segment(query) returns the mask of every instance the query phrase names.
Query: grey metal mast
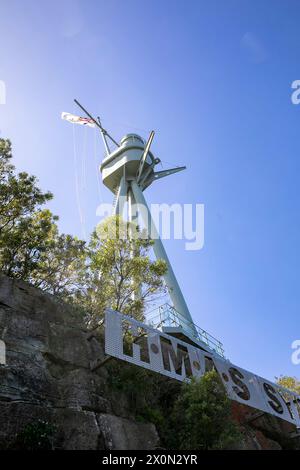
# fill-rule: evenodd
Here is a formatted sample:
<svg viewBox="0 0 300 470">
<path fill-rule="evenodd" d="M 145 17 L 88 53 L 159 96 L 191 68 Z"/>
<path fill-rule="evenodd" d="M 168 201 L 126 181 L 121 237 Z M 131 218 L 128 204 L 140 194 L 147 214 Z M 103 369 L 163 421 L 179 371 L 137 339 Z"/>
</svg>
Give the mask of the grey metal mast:
<svg viewBox="0 0 300 470">
<path fill-rule="evenodd" d="M 74 100 L 78 105 L 87 115 L 100 129 L 104 143 L 106 155 L 100 166 L 103 184 L 115 194 L 113 213 L 122 215 L 124 206 L 127 201 L 129 214 L 132 219 L 137 207 L 150 235 L 154 242 L 153 248 L 156 259 L 162 259 L 166 262 L 167 270 L 164 278 L 174 309 L 187 321 L 181 324 L 186 333 L 198 338 L 197 331 L 166 252 L 152 217 L 143 193 L 145 189 L 158 179 L 162 178 L 186 169 L 184 166 L 161 171 L 155 172 L 155 167 L 160 161 L 157 157 L 156 159 L 150 149 L 154 136 L 154 131 L 151 132 L 147 143 L 137 134 L 129 134 L 124 136 L 119 143 L 114 140 L 102 126 L 100 120 L 95 120 L 77 100 Z M 112 152 L 107 144 L 106 136 L 115 144 L 116 147 Z M 134 215 L 138 218 L 138 213 Z"/>
<path fill-rule="evenodd" d="M 124 202 L 128 203 L 129 214 L 133 214 L 137 208 L 150 235 L 154 242 L 153 249 L 157 259 L 163 259 L 166 263 L 167 267 L 167 271 L 164 278 L 171 300 L 175 309 L 187 322 L 185 329 L 189 329 L 194 336 L 196 332 L 192 318 L 164 247 L 156 227 L 153 220 L 145 198 L 143 192 L 150 184 L 159 178 L 165 177 L 185 169 L 185 167 L 175 168 L 155 173 L 154 167 L 160 161 L 154 157 L 150 150 L 151 141 L 153 140 L 154 133 L 153 130 L 146 145 L 141 137 L 135 134 L 129 134 L 122 138 L 120 146 L 103 160 L 100 167 L 103 182 L 116 196 L 114 208 L 114 214 L 122 214 Z"/>
</svg>

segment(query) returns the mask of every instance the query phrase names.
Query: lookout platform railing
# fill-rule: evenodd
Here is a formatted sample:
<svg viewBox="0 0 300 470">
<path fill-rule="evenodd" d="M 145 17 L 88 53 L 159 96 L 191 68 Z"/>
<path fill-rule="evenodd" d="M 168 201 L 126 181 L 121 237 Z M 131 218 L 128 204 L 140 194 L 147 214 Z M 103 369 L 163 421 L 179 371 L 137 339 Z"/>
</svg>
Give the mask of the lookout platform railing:
<svg viewBox="0 0 300 470">
<path fill-rule="evenodd" d="M 163 330 L 165 328 L 172 327 L 181 329 L 183 334 L 185 334 L 197 343 L 201 342 L 205 344 L 214 352 L 223 357 L 225 357 L 223 345 L 222 343 L 206 331 L 198 326 L 188 321 L 172 306 L 167 303 L 165 303 L 146 315 L 146 320 L 149 325 L 155 328 Z"/>
</svg>

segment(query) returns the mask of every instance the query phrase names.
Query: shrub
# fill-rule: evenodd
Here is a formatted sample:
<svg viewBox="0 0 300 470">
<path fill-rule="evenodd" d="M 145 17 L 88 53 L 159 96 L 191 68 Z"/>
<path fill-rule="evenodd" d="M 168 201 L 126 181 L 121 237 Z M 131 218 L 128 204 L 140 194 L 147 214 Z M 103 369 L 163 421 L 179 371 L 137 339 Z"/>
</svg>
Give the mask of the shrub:
<svg viewBox="0 0 300 470">
<path fill-rule="evenodd" d="M 176 449 L 191 449 L 198 450 L 221 449 L 228 448 L 239 441 L 241 439 L 241 435 L 236 424 L 232 421 L 231 412 L 231 402 L 227 396 L 222 383 L 218 375 L 215 371 L 209 371 L 201 378 L 197 380 L 193 379 L 189 384 L 183 384 L 182 389 L 175 402 L 170 414 L 169 421 L 168 430 L 166 434 L 166 447 Z"/>
<path fill-rule="evenodd" d="M 46 421 L 38 420 L 39 421 L 27 424 L 21 432 L 17 434 L 15 439 L 9 448 L 17 450 L 53 450 L 53 442 L 54 434 L 56 430 L 55 426 Z"/>
</svg>

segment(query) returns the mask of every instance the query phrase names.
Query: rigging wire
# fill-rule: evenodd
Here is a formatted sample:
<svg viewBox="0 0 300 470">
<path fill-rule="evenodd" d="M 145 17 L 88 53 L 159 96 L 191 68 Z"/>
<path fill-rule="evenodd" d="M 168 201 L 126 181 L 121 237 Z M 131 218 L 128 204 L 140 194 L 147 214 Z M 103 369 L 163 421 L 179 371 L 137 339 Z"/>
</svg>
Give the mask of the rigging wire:
<svg viewBox="0 0 300 470">
<path fill-rule="evenodd" d="M 84 126 L 84 138 L 83 142 L 82 161 L 82 189 L 85 190 L 86 188 L 87 179 L 86 178 L 86 166 L 87 148 L 87 126 Z"/>
<path fill-rule="evenodd" d="M 87 154 L 87 126 L 85 126 L 83 139 L 83 143 L 81 155 L 79 156 L 78 148 L 76 140 L 75 124 L 72 125 L 73 135 L 73 149 L 74 171 L 75 181 L 76 201 L 80 222 L 82 235 L 84 240 L 87 240 L 86 232 L 85 213 L 82 203 L 82 190 L 85 194 L 87 186 L 87 168 L 86 164 Z M 100 204 L 104 201 L 103 197 L 101 181 L 100 180 L 98 156 L 99 149 L 98 148 L 97 130 L 95 127 L 94 132 L 94 136 L 93 155 L 95 168 L 96 172 L 97 188 Z M 145 132 L 149 132 L 144 129 L 138 128 L 131 125 L 119 122 L 119 124 L 130 127 L 130 128 Z M 170 164 L 179 167 L 173 163 L 165 161 L 160 162 L 162 168 L 164 168 L 164 163 Z"/>
<path fill-rule="evenodd" d="M 84 230 L 83 231 L 85 235 L 85 241 L 86 239 L 86 211 L 86 198 L 84 197 L 86 194 L 86 189 L 87 183 L 86 172 L 87 150 L 87 126 L 84 126 L 83 134 L 83 143 L 81 155 L 81 166 L 82 170 L 81 181 L 81 187 L 83 196 L 82 199 L 82 203 L 83 211 L 82 209 L 83 221 L 83 226 Z"/>
<path fill-rule="evenodd" d="M 98 140 L 96 139 L 97 135 L 96 134 L 97 130 L 98 129 L 94 128 L 94 150 L 93 154 L 94 158 L 94 162 L 96 171 L 97 187 L 99 196 L 99 202 L 101 203 L 103 202 L 103 198 L 101 185 L 99 173 L 100 172 L 97 159 L 97 144 Z"/>
<path fill-rule="evenodd" d="M 83 213 L 81 205 L 80 190 L 79 182 L 78 163 L 78 156 L 76 144 L 75 126 L 74 122 L 72 125 L 73 133 L 73 155 L 74 171 L 75 183 L 76 199 L 77 207 L 79 215 L 80 222 L 82 235 L 84 240 L 86 240 L 86 233 L 84 221 Z"/>
</svg>

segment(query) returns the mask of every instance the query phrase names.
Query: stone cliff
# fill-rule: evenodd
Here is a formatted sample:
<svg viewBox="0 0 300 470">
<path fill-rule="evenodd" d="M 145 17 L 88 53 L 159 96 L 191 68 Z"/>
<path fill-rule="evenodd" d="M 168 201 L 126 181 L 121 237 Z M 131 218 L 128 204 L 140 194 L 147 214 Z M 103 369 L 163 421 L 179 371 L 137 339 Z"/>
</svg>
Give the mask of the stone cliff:
<svg viewBox="0 0 300 470">
<path fill-rule="evenodd" d="M 59 303 L 54 297 L 44 293 L 21 281 L 16 281 L 0 274 L 0 339 L 4 340 L 6 345 L 6 365 L 0 365 L 0 448 L 10 447 L 16 435 L 22 431 L 27 424 L 41 420 L 54 423 L 57 430 L 53 446 L 58 449 L 155 449 L 161 444 L 154 424 L 137 422 L 130 409 L 127 395 L 121 391 L 111 389 L 108 385 L 108 369 L 104 366 L 92 371 L 90 365 L 105 358 L 103 340 L 90 335 L 79 316 L 68 305 Z M 233 404 L 233 414 L 244 435 L 243 449 L 276 449 L 293 446 L 297 439 L 291 426 L 271 416 L 263 416 L 253 410 Z"/>
<path fill-rule="evenodd" d="M 104 357 L 103 345 L 94 338 L 90 338 L 82 322 L 69 306 L 57 303 L 53 297 L 42 292 L 21 281 L 15 281 L 0 274 L 0 338 L 6 342 L 6 365 L 0 365 L 0 442 L 2 447 L 7 446 L 26 424 L 41 419 L 55 423 L 58 431 L 55 443 L 55 448 L 72 449 L 154 449 L 158 444 L 158 435 L 153 424 L 138 423 L 130 418 L 125 396 L 114 394 L 107 388 L 107 371 L 102 367 L 92 373 L 89 363 Z"/>
</svg>

